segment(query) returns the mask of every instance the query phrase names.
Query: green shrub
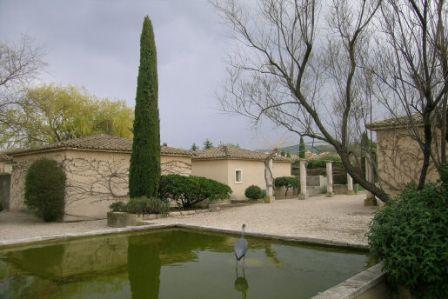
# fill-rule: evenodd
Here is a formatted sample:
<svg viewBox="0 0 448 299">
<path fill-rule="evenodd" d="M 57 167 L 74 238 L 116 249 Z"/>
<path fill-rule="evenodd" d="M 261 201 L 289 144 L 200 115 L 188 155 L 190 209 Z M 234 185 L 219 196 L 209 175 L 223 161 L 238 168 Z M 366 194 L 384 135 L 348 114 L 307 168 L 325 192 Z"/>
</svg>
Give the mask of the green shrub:
<svg viewBox="0 0 448 299">
<path fill-rule="evenodd" d="M 325 168 L 328 161 L 332 161 L 334 167 L 344 167 L 340 158 L 335 156 L 330 156 L 322 159 L 310 160 L 308 160 L 307 164 L 307 168 L 310 169 L 321 168 Z"/>
<path fill-rule="evenodd" d="M 126 211 L 130 213 L 141 214 L 161 214 L 166 215 L 169 211 L 169 205 L 168 203 L 157 198 L 137 197 L 139 198 L 133 198 L 127 203 L 126 207 Z"/>
<path fill-rule="evenodd" d="M 277 188 L 281 188 L 284 187 L 285 189 L 285 197 L 287 196 L 287 192 L 292 188 L 298 188 L 299 185 L 298 178 L 293 176 L 282 176 L 284 177 L 279 177 L 275 178 L 274 182 L 274 186 Z"/>
<path fill-rule="evenodd" d="M 384 262 L 384 269 L 387 273 L 388 280 L 395 286 L 401 285 L 406 287 L 418 298 L 448 298 L 448 191 L 446 187 L 429 184 L 423 190 L 417 191 L 415 185 L 407 187 L 398 198 L 393 200 L 383 209 L 376 214 L 372 222 L 368 236 L 370 247 L 374 257 Z"/>
<path fill-rule="evenodd" d="M 445 165 L 442 165 L 439 172 L 440 172 L 440 176 L 442 184 L 446 187 L 444 188 L 448 188 L 448 164 L 443 164 Z"/>
<path fill-rule="evenodd" d="M 213 201 L 229 198 L 232 191 L 229 186 L 226 185 L 213 180 L 202 177 L 190 176 L 184 176 L 173 174 L 168 175 L 163 175 L 161 178 L 159 188 L 159 197 L 164 201 L 175 200 L 178 204 L 178 205 L 184 208 L 188 208 L 206 199 Z"/>
<path fill-rule="evenodd" d="M 126 212 L 127 210 L 127 204 L 123 202 L 119 201 L 112 203 L 109 207 L 112 212 Z"/>
<path fill-rule="evenodd" d="M 259 187 L 255 185 L 250 185 L 252 186 L 247 187 L 245 191 L 245 196 L 250 199 L 255 200 L 263 198 L 263 190 Z"/>
<path fill-rule="evenodd" d="M 64 202 L 65 192 L 65 185 L 66 177 L 63 169 L 56 161 L 47 159 L 41 159 L 35 161 L 29 168 L 26 176 L 25 185 L 25 204 L 31 209 L 35 211 L 37 215 L 47 222 L 61 220 L 64 214 L 65 200 Z"/>
</svg>

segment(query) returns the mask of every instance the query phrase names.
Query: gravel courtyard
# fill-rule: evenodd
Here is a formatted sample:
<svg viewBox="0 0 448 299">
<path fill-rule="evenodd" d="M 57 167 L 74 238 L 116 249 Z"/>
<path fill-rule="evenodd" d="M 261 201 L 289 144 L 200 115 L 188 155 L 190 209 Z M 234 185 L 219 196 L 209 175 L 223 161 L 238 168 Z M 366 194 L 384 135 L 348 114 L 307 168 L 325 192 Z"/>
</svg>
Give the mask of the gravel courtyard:
<svg viewBox="0 0 448 299">
<path fill-rule="evenodd" d="M 299 237 L 314 238 L 363 245 L 367 244 L 365 234 L 376 207 L 364 207 L 363 202 L 364 194 L 350 196 L 340 195 L 332 197 L 320 196 L 301 201 L 296 199 L 278 200 L 271 204 L 253 204 L 246 206 L 223 209 L 219 211 L 179 217 L 172 217 L 150 221 L 157 224 L 171 224 L 175 223 L 232 230 L 239 230 L 243 222 L 247 225 L 247 231 L 251 232 L 280 235 L 290 237 Z M 34 237 L 43 237 L 55 235 L 86 232 L 105 229 L 114 230 L 113 228 L 107 228 L 105 220 L 64 223 L 44 223 L 30 215 L 20 213 L 0 212 L 0 241 L 8 241 Z"/>
<path fill-rule="evenodd" d="M 256 204 L 235 208 L 224 209 L 218 212 L 206 213 L 173 218 L 167 218 L 151 221 L 159 224 L 176 223 L 207 227 L 234 230 L 240 230 L 242 222 L 246 224 L 248 232 L 271 234 L 292 237 L 299 237 L 314 238 L 363 245 L 367 244 L 366 234 L 370 222 L 377 207 L 364 207 L 365 194 L 359 195 L 338 195 L 333 197 L 319 196 L 303 200 L 292 199 L 284 200 L 278 200 L 271 204 Z"/>
</svg>

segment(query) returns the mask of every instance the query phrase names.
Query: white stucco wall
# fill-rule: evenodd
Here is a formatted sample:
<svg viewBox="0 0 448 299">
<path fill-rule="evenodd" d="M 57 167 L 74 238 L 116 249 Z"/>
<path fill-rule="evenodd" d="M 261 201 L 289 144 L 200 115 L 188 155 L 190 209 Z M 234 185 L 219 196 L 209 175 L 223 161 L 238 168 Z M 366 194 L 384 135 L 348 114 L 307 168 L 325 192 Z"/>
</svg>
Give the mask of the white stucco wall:
<svg viewBox="0 0 448 299">
<path fill-rule="evenodd" d="M 263 161 L 245 160 L 235 160 L 231 159 L 227 160 L 197 160 L 193 159 L 192 164 L 192 175 L 205 177 L 216 180 L 229 186 L 232 190 L 232 198 L 241 200 L 245 198 L 244 191 L 251 185 L 256 185 L 265 190 L 266 186 L 264 175 L 265 166 Z M 291 163 L 285 163 L 273 162 L 273 173 L 274 177 L 285 176 L 291 176 Z M 235 178 L 236 170 L 241 170 L 242 174 L 242 182 L 236 182 Z"/>
<path fill-rule="evenodd" d="M 27 169 L 33 161 L 42 158 L 54 159 L 63 165 L 66 175 L 66 181 L 65 212 L 67 216 L 74 216 L 84 218 L 106 218 L 110 204 L 115 201 L 126 201 L 128 192 L 128 182 L 130 154 L 126 153 L 119 153 L 92 151 L 70 150 L 65 150 L 54 152 L 40 153 L 14 157 L 14 164 L 11 176 L 10 210 L 20 210 L 26 208 L 24 204 L 24 186 Z M 183 156 L 172 156 L 162 155 L 161 161 L 162 174 L 176 173 L 189 176 L 191 172 L 191 158 Z"/>
</svg>

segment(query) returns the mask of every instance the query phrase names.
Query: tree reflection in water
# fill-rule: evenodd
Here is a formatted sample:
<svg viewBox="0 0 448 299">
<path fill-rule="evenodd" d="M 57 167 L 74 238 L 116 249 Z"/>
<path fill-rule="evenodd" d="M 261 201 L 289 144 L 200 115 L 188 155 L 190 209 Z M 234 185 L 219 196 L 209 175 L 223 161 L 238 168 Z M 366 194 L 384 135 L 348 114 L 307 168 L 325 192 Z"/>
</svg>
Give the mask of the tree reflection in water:
<svg viewBox="0 0 448 299">
<path fill-rule="evenodd" d="M 181 230 L 164 230 L 127 235 L 115 235 L 73 240 L 65 242 L 0 250 L 0 298 L 108 298 L 193 298 L 308 298 L 320 291 L 338 283 L 364 268 L 368 257 L 363 253 L 348 252 L 334 249 L 299 246 L 261 239 L 249 239 L 250 255 L 243 268 L 233 269 L 235 260 L 233 252 L 234 236 Z M 249 283 L 246 274 L 250 277 L 250 296 Z"/>
<path fill-rule="evenodd" d="M 138 236 L 136 237 L 129 237 L 128 242 L 128 252 L 127 256 L 128 260 L 128 275 L 132 294 L 132 298 L 139 299 L 137 298 L 157 299 L 159 294 L 161 263 L 159 245 L 154 239 L 148 238 L 142 238 Z"/>
</svg>

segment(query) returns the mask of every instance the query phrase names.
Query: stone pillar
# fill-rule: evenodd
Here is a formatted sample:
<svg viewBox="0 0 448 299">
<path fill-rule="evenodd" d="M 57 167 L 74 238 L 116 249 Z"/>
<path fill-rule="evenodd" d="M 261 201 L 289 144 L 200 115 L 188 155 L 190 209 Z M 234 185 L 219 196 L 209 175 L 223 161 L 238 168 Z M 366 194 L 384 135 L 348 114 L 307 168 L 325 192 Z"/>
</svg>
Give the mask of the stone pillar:
<svg viewBox="0 0 448 299">
<path fill-rule="evenodd" d="M 326 166 L 327 184 L 327 196 L 331 196 L 330 197 L 334 195 L 333 188 L 333 176 L 332 167 L 332 163 L 333 162 L 329 161 L 327 163 L 326 161 Z"/>
<path fill-rule="evenodd" d="M 273 159 L 269 159 L 268 164 L 268 169 L 265 169 L 266 172 L 267 170 L 266 176 L 267 184 L 266 189 L 267 197 L 265 201 L 270 203 L 274 201 L 275 199 L 274 192 L 273 188 L 274 180 L 272 176 L 273 163 Z"/>
<path fill-rule="evenodd" d="M 300 166 L 300 190 L 299 199 L 304 199 L 307 197 L 306 192 L 307 177 L 306 164 L 306 160 L 300 160 L 299 164 Z"/>
<path fill-rule="evenodd" d="M 347 194 L 351 195 L 355 193 L 354 191 L 353 184 L 353 178 L 349 175 L 351 174 L 347 173 Z"/>
<path fill-rule="evenodd" d="M 374 175 L 372 166 L 369 159 L 366 159 L 365 164 L 366 174 L 365 172 L 366 180 L 372 183 L 374 182 Z M 367 191 L 365 200 L 364 201 L 364 205 L 367 206 L 375 206 L 377 205 L 377 201 L 375 197 L 371 192 Z"/>
</svg>

